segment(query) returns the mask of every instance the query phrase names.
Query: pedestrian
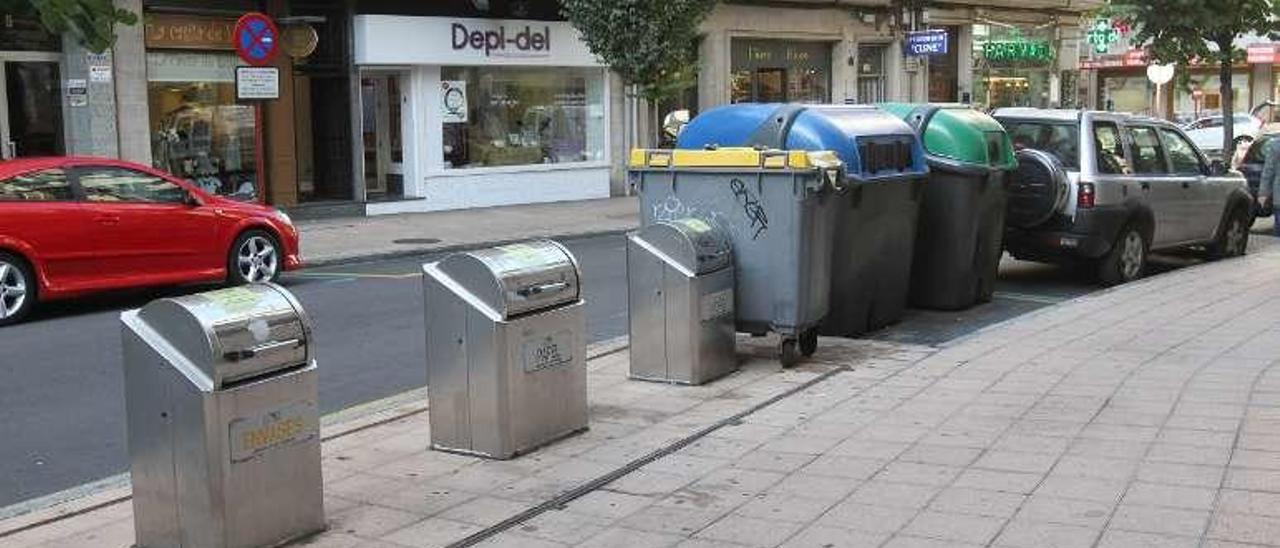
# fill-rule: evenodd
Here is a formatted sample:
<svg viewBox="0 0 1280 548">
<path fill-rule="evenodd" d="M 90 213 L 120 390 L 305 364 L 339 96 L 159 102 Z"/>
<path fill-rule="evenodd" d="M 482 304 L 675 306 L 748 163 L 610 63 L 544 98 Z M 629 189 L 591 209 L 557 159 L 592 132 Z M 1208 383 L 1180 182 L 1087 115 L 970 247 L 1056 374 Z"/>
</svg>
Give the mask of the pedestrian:
<svg viewBox="0 0 1280 548">
<path fill-rule="evenodd" d="M 1274 221 L 1273 232 L 1276 236 L 1280 236 L 1280 208 L 1275 208 L 1275 197 L 1280 194 L 1280 139 L 1272 139 L 1266 145 L 1264 165 L 1259 184 L 1257 196 L 1257 203 L 1259 210 L 1273 209 Z"/>
</svg>

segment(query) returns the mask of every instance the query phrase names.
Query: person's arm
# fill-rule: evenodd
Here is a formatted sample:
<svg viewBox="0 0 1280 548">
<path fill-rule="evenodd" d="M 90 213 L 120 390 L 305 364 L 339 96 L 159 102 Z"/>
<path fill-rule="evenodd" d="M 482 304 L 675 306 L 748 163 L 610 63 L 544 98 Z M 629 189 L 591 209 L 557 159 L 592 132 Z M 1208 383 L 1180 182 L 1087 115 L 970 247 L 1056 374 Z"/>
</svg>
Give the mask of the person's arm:
<svg viewBox="0 0 1280 548">
<path fill-rule="evenodd" d="M 1280 166 L 1280 147 L 1277 146 L 1277 141 L 1273 141 L 1267 144 L 1267 149 L 1265 153 L 1264 165 L 1260 179 L 1258 193 L 1258 200 L 1261 202 L 1272 199 L 1277 171 Z"/>
</svg>

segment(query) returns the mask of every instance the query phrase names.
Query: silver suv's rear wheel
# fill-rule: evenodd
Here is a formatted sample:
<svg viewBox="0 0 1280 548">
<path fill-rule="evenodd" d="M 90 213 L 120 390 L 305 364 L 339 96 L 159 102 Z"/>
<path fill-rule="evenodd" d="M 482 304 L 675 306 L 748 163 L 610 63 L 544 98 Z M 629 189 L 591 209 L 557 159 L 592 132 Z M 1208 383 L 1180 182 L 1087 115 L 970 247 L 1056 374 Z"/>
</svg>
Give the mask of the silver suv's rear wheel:
<svg viewBox="0 0 1280 548">
<path fill-rule="evenodd" d="M 1252 224 L 1252 213 L 1246 208 L 1239 208 L 1230 214 L 1220 232 L 1217 239 L 1207 247 L 1207 258 L 1211 260 L 1242 256 L 1246 253 L 1249 235 L 1249 229 Z"/>
<path fill-rule="evenodd" d="M 1147 254 L 1147 245 L 1144 238 L 1136 226 L 1128 225 L 1121 231 L 1119 236 L 1109 252 L 1103 257 L 1099 264 L 1099 279 L 1104 285 L 1111 286 L 1126 283 L 1141 277 L 1146 266 Z"/>
</svg>

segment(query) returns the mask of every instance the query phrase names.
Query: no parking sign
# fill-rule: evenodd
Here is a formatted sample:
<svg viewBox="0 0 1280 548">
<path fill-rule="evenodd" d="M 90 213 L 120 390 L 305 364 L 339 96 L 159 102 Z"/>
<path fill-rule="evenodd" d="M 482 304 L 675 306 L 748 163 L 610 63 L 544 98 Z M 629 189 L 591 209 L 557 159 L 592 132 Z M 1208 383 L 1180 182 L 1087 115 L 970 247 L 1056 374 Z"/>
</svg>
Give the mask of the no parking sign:
<svg viewBox="0 0 1280 548">
<path fill-rule="evenodd" d="M 249 12 L 240 17 L 235 26 L 233 33 L 233 44 L 239 57 L 247 63 L 254 66 L 261 66 L 269 63 L 279 50 L 279 31 L 275 24 L 267 15 L 256 12 Z"/>
</svg>

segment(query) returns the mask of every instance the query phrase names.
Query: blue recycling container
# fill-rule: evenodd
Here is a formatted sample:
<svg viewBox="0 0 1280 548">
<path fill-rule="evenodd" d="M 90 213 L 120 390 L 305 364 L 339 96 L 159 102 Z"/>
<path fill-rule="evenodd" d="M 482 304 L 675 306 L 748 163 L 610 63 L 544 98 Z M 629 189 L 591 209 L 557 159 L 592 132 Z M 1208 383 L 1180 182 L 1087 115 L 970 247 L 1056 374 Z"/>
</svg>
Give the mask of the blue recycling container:
<svg viewBox="0 0 1280 548">
<path fill-rule="evenodd" d="M 901 119 L 869 105 L 815 105 L 743 103 L 719 107 L 700 114 L 685 127 L 678 140 L 676 148 L 695 149 L 744 146 L 788 150 L 832 150 L 845 165 L 845 183 L 838 197 L 840 205 L 829 209 L 834 227 L 828 313 L 816 332 L 826 335 L 855 336 L 900 321 L 906 309 L 921 193 L 928 170 L 924 148 L 912 127 Z M 801 340 L 802 350 L 810 350 L 809 341 Z"/>
</svg>

